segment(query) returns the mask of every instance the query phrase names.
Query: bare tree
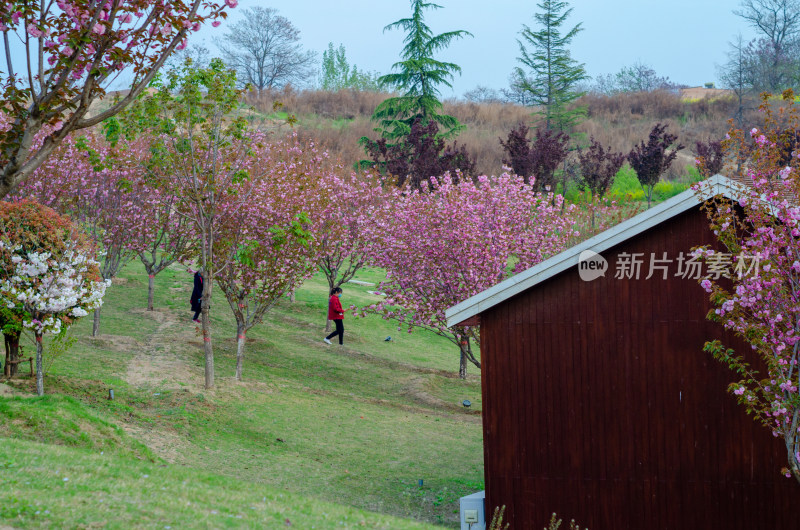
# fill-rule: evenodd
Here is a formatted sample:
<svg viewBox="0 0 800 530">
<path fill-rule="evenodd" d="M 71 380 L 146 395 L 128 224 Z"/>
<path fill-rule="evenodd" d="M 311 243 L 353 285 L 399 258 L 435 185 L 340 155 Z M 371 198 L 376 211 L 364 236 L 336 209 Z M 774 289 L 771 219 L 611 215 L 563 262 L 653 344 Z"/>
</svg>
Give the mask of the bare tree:
<svg viewBox="0 0 800 530">
<path fill-rule="evenodd" d="M 259 91 L 267 89 L 280 88 L 288 84 L 301 84 L 313 76 L 316 54 L 311 51 L 303 51 L 299 42 L 299 32 L 288 19 L 277 14 L 277 9 L 256 6 L 243 11 L 243 18 L 231 26 L 230 31 L 223 36 L 224 44 L 220 45 L 224 60 L 228 66 L 236 70 L 241 83 L 251 85 Z"/>
<path fill-rule="evenodd" d="M 608 73 L 606 74 L 602 74 L 594 77 L 591 84 L 585 88 L 585 91 L 590 93 L 599 94 L 610 96 L 620 92 L 617 83 L 616 75 Z"/>
<path fill-rule="evenodd" d="M 733 12 L 743 18 L 760 33 L 779 49 L 797 36 L 800 31 L 800 3 L 796 0 L 742 0 L 740 9 Z"/>
<path fill-rule="evenodd" d="M 477 103 L 494 103 L 502 101 L 500 93 L 495 89 L 483 85 L 479 85 L 474 88 L 464 93 L 463 98 L 467 101 Z"/>
<path fill-rule="evenodd" d="M 792 87 L 800 64 L 797 52 L 798 40 L 794 39 L 779 49 L 767 37 L 751 41 L 748 45 L 746 55 L 754 90 L 761 92 L 765 91 L 776 94 L 787 88 Z"/>
<path fill-rule="evenodd" d="M 743 115 L 745 108 L 745 98 L 753 91 L 754 83 L 751 65 L 751 57 L 748 51 L 748 46 L 740 33 L 729 44 L 729 50 L 727 54 L 727 62 L 718 66 L 718 76 L 722 87 L 732 90 L 737 97 L 738 103 L 735 119 L 739 128 L 743 127 Z"/>
<path fill-rule="evenodd" d="M 516 69 L 509 75 L 509 87 L 501 89 L 501 93 L 504 100 L 508 102 L 524 106 L 530 106 L 534 104 L 533 98 L 529 91 L 524 89 L 524 80 L 519 75 L 518 71 Z"/>
<path fill-rule="evenodd" d="M 622 91 L 633 92 L 648 92 L 663 89 L 668 89 L 673 86 L 668 77 L 659 76 L 653 68 L 641 61 L 637 61 L 629 67 L 621 69 L 616 75 L 618 84 Z"/>
<path fill-rule="evenodd" d="M 187 59 L 191 59 L 193 67 L 203 69 L 208 67 L 211 59 L 210 50 L 202 43 L 200 44 L 191 44 L 181 50 L 176 50 L 170 57 L 165 64 L 165 69 L 177 68 L 181 68 L 185 63 Z"/>
<path fill-rule="evenodd" d="M 761 66 L 764 74 L 758 77 L 764 81 L 763 89 L 773 92 L 779 91 L 786 87 L 791 75 L 786 75 L 791 69 L 796 60 L 791 53 L 800 34 L 800 0 L 744 0 L 740 3 L 741 8 L 733 13 L 740 16 L 756 29 L 762 39 L 756 41 L 752 54 L 761 60 L 750 66 Z"/>
</svg>

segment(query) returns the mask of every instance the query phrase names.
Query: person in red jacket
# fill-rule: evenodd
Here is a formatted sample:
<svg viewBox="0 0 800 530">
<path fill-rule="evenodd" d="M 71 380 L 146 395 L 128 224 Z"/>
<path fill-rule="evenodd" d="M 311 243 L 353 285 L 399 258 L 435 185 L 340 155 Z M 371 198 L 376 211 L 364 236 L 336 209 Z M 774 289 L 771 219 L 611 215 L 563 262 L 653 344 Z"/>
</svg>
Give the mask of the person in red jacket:
<svg viewBox="0 0 800 530">
<path fill-rule="evenodd" d="M 335 331 L 322 340 L 327 344 L 331 344 L 330 339 L 338 335 L 339 339 L 339 345 L 343 345 L 343 340 L 344 328 L 343 324 L 344 312 L 340 300 L 342 293 L 342 289 L 338 287 L 331 290 L 331 294 L 329 299 L 328 320 L 332 320 L 336 327 Z"/>
</svg>

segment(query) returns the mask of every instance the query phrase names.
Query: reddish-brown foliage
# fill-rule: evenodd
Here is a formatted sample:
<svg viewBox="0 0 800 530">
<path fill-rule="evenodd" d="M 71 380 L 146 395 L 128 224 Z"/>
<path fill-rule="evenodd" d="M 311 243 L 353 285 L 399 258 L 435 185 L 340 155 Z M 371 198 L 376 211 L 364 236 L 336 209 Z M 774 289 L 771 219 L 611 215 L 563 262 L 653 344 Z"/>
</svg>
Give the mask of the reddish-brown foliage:
<svg viewBox="0 0 800 530">
<path fill-rule="evenodd" d="M 374 164 L 379 167 L 382 173 L 396 177 L 398 186 L 402 186 L 408 181 L 415 188 L 419 187 L 422 181 L 449 173 L 456 182 L 461 175 L 470 177 L 474 175 L 475 164 L 463 146 L 457 144 L 445 145 L 444 139 L 437 137 L 439 127 L 433 119 L 425 124 L 420 117 L 412 124 L 410 134 L 393 144 L 388 144 L 385 138 L 366 142 L 365 147 Z"/>
</svg>

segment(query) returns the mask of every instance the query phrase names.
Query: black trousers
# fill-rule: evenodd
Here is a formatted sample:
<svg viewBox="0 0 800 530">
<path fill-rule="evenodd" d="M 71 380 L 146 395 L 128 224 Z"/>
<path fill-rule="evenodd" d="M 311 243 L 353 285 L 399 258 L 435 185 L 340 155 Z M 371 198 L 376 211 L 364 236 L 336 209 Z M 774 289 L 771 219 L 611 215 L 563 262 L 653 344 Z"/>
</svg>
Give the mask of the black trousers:
<svg viewBox="0 0 800 530">
<path fill-rule="evenodd" d="M 343 340 L 344 328 L 342 319 L 333 320 L 337 329 L 326 337 L 329 340 L 338 335 L 339 337 L 339 344 L 341 345 L 343 344 Z"/>
</svg>

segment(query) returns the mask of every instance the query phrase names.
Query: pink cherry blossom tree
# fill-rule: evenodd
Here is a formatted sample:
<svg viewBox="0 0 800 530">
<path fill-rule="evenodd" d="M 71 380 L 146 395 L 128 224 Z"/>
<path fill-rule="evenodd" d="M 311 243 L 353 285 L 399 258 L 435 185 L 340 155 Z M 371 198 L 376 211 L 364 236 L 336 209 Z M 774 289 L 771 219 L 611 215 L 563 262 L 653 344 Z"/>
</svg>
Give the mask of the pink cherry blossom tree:
<svg viewBox="0 0 800 530">
<path fill-rule="evenodd" d="M 178 200 L 174 195 L 164 193 L 157 189 L 151 189 L 149 198 L 143 203 L 153 208 L 150 212 L 152 222 L 146 224 L 144 229 L 135 236 L 142 241 L 134 247 L 142 249 L 138 256 L 148 275 L 148 286 L 147 311 L 154 311 L 155 279 L 158 274 L 174 263 L 186 261 L 194 258 L 197 244 L 197 238 L 194 231 L 194 227 L 189 218 L 181 215 L 175 210 Z"/>
<path fill-rule="evenodd" d="M 141 0 L 135 1 L 57 0 L 53 2 L 38 2 L 11 0 L 0 5 L 0 31 L 3 37 L 5 61 L 0 61 L 3 83 L 3 112 L 11 124 L 0 133 L 0 198 L 4 197 L 33 172 L 72 131 L 91 127 L 116 114 L 136 99 L 174 50 L 185 47 L 187 35 L 210 19 L 215 27 L 226 16 L 225 7 L 236 7 L 237 0 L 218 2 L 211 0 Z M 108 104 L 101 111 L 88 114 L 94 102 L 104 97 L 109 86 L 121 79 L 130 79 L 125 84 L 128 89 L 115 98 L 107 98 Z M 24 53 L 11 53 L 12 43 Z"/>
<path fill-rule="evenodd" d="M 150 137 L 145 135 L 138 137 L 132 134 L 123 138 L 116 137 L 112 134 L 106 134 L 114 151 L 114 163 L 117 168 L 123 167 L 130 168 L 129 176 L 133 180 L 127 180 L 124 188 L 131 200 L 131 210 L 125 213 L 133 214 L 133 218 L 120 217 L 124 224 L 135 227 L 134 231 L 127 231 L 127 248 L 136 253 L 148 274 L 147 311 L 154 311 L 155 279 L 158 274 L 174 263 L 194 259 L 197 245 L 197 239 L 191 220 L 177 211 L 178 197 L 146 180 L 147 170 L 142 167 L 142 161 L 149 157 L 148 148 L 151 143 Z M 106 125 L 119 123 L 112 119 Z"/>
<path fill-rule="evenodd" d="M 704 349 L 731 368 L 738 378 L 727 388 L 755 419 L 785 442 L 788 465 L 782 471 L 800 481 L 800 314 L 800 187 L 795 132 L 800 122 L 793 106 L 793 94 L 788 93 L 780 111 L 776 114 L 769 99 L 762 104 L 763 127 L 751 129 L 749 137 L 739 130 L 732 130 L 723 144 L 730 163 L 729 174 L 736 174 L 737 167 L 741 168 L 740 177 L 750 184 L 738 186 L 736 203 L 719 196 L 707 204 L 711 226 L 732 259 L 708 248 L 697 249 L 709 263 L 724 263 L 728 278 L 711 276 L 701 282 L 716 307 L 708 316 L 750 344 L 752 351 L 740 352 L 727 348 L 718 340 L 707 343 Z M 709 192 L 700 183 L 700 191 Z"/>
<path fill-rule="evenodd" d="M 238 188 L 243 195 L 246 189 L 249 200 L 245 206 L 232 202 L 224 204 L 221 217 L 226 220 L 220 230 L 215 253 L 224 256 L 227 265 L 217 271 L 216 283 L 228 301 L 237 325 L 237 352 L 236 379 L 242 381 L 246 333 L 260 322 L 281 297 L 295 290 L 301 283 L 315 272 L 319 251 L 317 235 L 313 228 L 319 226 L 319 222 L 312 221 L 311 216 L 318 216 L 324 201 L 321 183 L 331 177 L 318 169 L 323 166 L 325 154 L 318 154 L 311 145 L 304 150 L 294 140 L 269 142 L 265 137 L 257 139 L 247 167 L 251 177 Z"/>
<path fill-rule="evenodd" d="M 386 299 L 362 309 L 362 313 L 374 312 L 395 320 L 403 327 L 424 329 L 446 338 L 460 349 L 460 377 L 466 378 L 467 360 L 480 368 L 480 362 L 472 349 L 472 343 L 479 344 L 479 328 L 467 326 L 446 327 L 445 310 L 510 276 L 516 271 L 527 268 L 562 250 L 573 233 L 572 207 L 561 213 L 563 197 L 539 193 L 521 177 L 504 174 L 499 177 L 479 177 L 477 183 L 464 180 L 455 185 L 449 176 L 427 182 L 418 191 L 409 188 L 394 191 L 391 213 L 383 221 L 380 244 L 374 246 L 373 257 L 375 264 L 387 270 L 387 280 L 378 288 Z"/>
<path fill-rule="evenodd" d="M 100 273 L 104 280 L 114 279 L 123 266 L 145 249 L 142 235 L 152 233 L 156 219 L 150 214 L 151 191 L 143 182 L 140 167 L 121 158 L 119 153 L 101 137 L 91 134 L 66 139 L 52 155 L 17 192 L 21 195 L 31 197 L 63 214 L 68 215 L 83 228 L 99 249 Z M 101 315 L 99 308 L 94 313 L 92 336 L 98 335 Z"/>
<path fill-rule="evenodd" d="M 387 211 L 386 207 L 391 194 L 384 189 L 382 179 L 368 173 L 354 173 L 341 177 L 335 173 L 323 181 L 323 193 L 328 201 L 315 218 L 318 224 L 315 231 L 319 245 L 319 268 L 327 279 L 329 291 L 351 280 L 359 270 L 368 264 L 372 245 L 377 239 L 375 235 L 381 216 Z M 330 321 L 326 321 L 326 331 L 330 331 Z M 337 168 L 337 173 L 341 173 L 341 168 Z"/>
</svg>

